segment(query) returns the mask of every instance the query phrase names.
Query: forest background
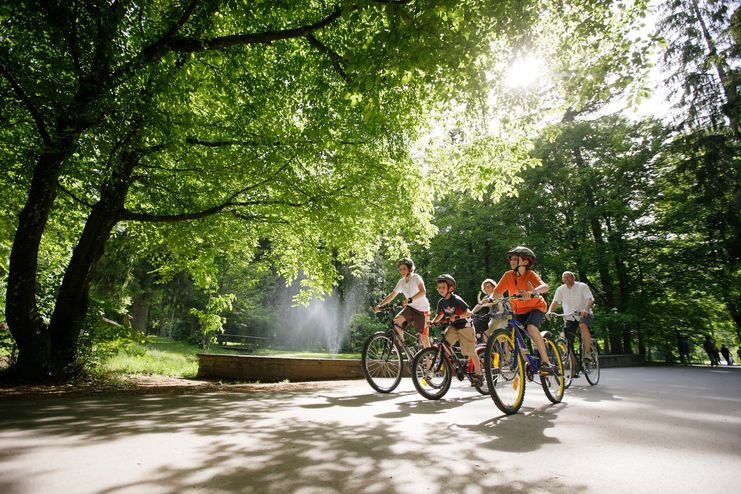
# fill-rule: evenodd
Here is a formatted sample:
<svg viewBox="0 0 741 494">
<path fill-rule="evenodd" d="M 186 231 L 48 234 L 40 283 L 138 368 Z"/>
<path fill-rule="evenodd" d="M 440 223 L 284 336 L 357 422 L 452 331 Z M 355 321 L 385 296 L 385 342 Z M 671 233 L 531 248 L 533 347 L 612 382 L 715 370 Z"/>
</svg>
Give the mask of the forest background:
<svg viewBox="0 0 741 494">
<path fill-rule="evenodd" d="M 564 270 L 574 271 L 595 293 L 595 332 L 606 353 L 638 353 L 649 359 L 665 359 L 681 335 L 699 347 L 705 335 L 734 348 L 741 340 L 741 266 L 739 148 L 741 133 L 741 11 L 737 2 L 710 0 L 517 2 L 449 1 L 188 2 L 13 2 L 0 9 L 0 320 L 8 321 L 0 343 L 14 374 L 28 380 L 69 379 L 133 340 L 153 334 L 209 345 L 219 333 L 265 338 L 273 347 L 356 352 L 367 334 L 380 327 L 370 310 L 397 282 L 396 258 L 411 255 L 435 305 L 434 276 L 453 273 L 462 298 L 474 304 L 483 278 L 498 279 L 507 267 L 503 254 L 514 245 L 526 244 L 538 254 L 537 271 L 554 291 Z M 639 105 L 657 91 L 669 97 L 658 118 L 629 116 L 618 109 Z"/>
</svg>

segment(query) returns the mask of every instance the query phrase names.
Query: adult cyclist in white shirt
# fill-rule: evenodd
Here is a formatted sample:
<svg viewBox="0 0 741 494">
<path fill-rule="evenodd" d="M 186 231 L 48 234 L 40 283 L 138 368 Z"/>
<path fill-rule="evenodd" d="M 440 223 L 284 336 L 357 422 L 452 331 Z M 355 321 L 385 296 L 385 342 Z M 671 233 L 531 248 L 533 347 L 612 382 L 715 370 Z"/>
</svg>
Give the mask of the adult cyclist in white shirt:
<svg viewBox="0 0 741 494">
<path fill-rule="evenodd" d="M 572 338 L 576 333 L 577 324 L 581 335 L 585 358 L 588 358 L 588 350 L 591 346 L 591 336 L 590 332 L 593 320 L 592 306 L 594 302 L 594 298 L 590 289 L 586 283 L 576 281 L 574 273 L 566 270 L 562 275 L 563 284 L 557 288 L 546 315 L 550 321 L 550 313 L 559 305 L 563 305 L 563 314 L 572 314 L 578 311 L 578 316 L 569 315 L 564 318 L 564 326 L 566 334 Z"/>
<path fill-rule="evenodd" d="M 426 295 L 426 289 L 423 279 L 415 272 L 415 266 L 412 260 L 408 258 L 403 258 L 396 263 L 402 277 L 392 291 L 377 305 L 373 308 L 374 312 L 380 311 L 381 307 L 391 302 L 400 294 L 404 294 L 403 308 L 395 317 L 393 321 L 396 330 L 402 337 L 402 329 L 406 323 L 411 322 L 420 334 L 420 339 L 424 347 L 429 347 L 429 324 L 430 305 Z"/>
</svg>

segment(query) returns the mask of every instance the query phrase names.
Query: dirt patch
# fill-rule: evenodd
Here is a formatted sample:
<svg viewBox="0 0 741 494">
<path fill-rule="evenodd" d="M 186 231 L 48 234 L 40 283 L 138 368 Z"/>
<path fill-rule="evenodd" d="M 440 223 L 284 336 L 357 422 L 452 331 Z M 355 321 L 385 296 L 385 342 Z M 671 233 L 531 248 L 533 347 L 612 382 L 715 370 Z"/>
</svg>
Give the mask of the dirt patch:
<svg viewBox="0 0 741 494">
<path fill-rule="evenodd" d="M 123 375 L 115 382 L 98 383 L 90 382 L 71 384 L 37 385 L 14 385 L 8 386 L 0 385 L 0 399 L 16 397 L 51 397 L 63 395 L 85 395 L 102 393 L 111 394 L 135 394 L 162 393 L 183 394 L 209 392 L 274 392 L 297 391 L 332 388 L 342 386 L 345 381 L 295 382 L 267 383 L 236 383 L 213 380 L 184 379 L 155 375 Z"/>
</svg>

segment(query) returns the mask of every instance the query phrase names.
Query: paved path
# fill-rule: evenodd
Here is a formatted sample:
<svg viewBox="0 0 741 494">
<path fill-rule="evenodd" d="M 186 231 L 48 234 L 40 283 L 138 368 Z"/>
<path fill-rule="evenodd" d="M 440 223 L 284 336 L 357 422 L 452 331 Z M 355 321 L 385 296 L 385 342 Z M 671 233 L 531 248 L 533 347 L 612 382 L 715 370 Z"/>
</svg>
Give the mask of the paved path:
<svg viewBox="0 0 741 494">
<path fill-rule="evenodd" d="M 539 387 L 529 386 L 521 413 L 503 417 L 488 396 L 483 397 L 456 381 L 444 401 L 430 402 L 416 394 L 410 380 L 404 380 L 398 392 L 388 395 L 374 394 L 364 381 L 328 383 L 310 391 L 223 393 L 71 396 L 41 399 L 15 398 L 0 400 L 0 493 L 179 493 L 183 492 L 378 493 L 591 493 L 725 492 L 738 490 L 741 479 L 741 370 L 700 368 L 625 368 L 603 370 L 602 382 L 594 388 L 579 379 L 558 406 L 548 403 Z"/>
</svg>

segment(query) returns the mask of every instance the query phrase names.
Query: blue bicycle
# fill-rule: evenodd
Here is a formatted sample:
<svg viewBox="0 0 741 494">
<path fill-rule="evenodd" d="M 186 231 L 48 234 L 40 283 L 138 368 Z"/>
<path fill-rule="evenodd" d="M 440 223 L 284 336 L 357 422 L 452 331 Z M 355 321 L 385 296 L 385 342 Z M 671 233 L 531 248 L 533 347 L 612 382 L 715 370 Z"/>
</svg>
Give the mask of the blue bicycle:
<svg viewBox="0 0 741 494">
<path fill-rule="evenodd" d="M 540 357 L 536 349 L 530 352 L 523 336 L 528 336 L 527 329 L 514 318 L 510 301 L 518 296 L 503 297 L 502 312 L 496 316 L 508 318 L 508 327 L 495 330 L 488 340 L 484 357 L 484 372 L 492 399 L 500 410 L 507 414 L 515 414 L 520 408 L 524 400 L 526 380 L 540 384 L 549 400 L 554 403 L 560 403 L 564 393 L 564 369 L 560 354 L 553 338 L 548 330 L 542 332 L 548 358 L 553 367 L 553 372 L 549 375 L 540 375 Z"/>
</svg>

